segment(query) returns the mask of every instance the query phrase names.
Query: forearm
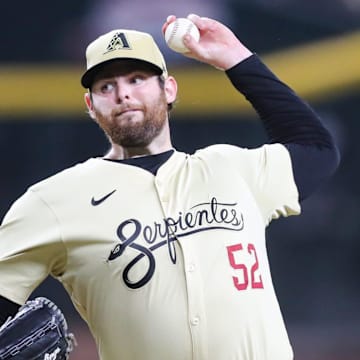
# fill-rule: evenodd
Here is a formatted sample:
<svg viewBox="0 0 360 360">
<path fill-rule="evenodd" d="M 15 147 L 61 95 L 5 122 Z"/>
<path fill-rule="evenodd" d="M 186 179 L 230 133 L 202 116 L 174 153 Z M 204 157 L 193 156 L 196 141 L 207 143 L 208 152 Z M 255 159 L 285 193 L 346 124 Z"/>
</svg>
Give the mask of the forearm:
<svg viewBox="0 0 360 360">
<path fill-rule="evenodd" d="M 313 109 L 290 88 L 273 74 L 261 61 L 256 55 L 254 55 L 227 71 L 227 73 L 234 86 L 242 93 L 255 109 L 263 123 L 271 143 L 281 143 L 316 144 L 320 146 L 334 146 L 333 139 Z"/>
<path fill-rule="evenodd" d="M 301 200 L 307 197 L 319 184 L 333 173 L 339 164 L 339 152 L 329 131 L 325 128 L 320 119 L 310 106 L 298 96 L 285 84 L 274 75 L 261 61 L 257 56 L 253 55 L 226 72 L 236 89 L 241 92 L 253 106 L 263 123 L 270 143 L 283 143 L 288 149 L 291 157 L 295 179 L 299 192 Z"/>
</svg>

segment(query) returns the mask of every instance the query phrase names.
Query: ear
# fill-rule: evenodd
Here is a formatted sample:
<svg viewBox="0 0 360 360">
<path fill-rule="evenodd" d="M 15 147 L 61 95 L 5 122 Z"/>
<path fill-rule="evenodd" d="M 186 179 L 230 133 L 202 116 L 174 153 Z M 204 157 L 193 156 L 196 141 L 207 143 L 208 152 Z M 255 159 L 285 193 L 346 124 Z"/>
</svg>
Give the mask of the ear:
<svg viewBox="0 0 360 360">
<path fill-rule="evenodd" d="M 169 77 L 165 79 L 165 84 L 164 88 L 167 101 L 168 104 L 172 103 L 176 100 L 177 92 L 177 83 L 174 77 L 170 76 Z"/>
<path fill-rule="evenodd" d="M 88 111 L 89 114 L 92 119 L 96 120 L 93 104 L 90 93 L 88 92 L 84 94 L 84 100 L 86 104 Z"/>
</svg>

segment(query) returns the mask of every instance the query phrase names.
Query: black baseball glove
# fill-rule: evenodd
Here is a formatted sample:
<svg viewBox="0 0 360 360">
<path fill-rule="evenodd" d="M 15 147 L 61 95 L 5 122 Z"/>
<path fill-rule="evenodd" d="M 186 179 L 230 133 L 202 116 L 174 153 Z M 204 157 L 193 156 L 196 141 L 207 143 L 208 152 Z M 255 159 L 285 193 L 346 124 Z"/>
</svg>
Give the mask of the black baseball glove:
<svg viewBox="0 0 360 360">
<path fill-rule="evenodd" d="M 75 339 L 73 334 L 69 333 L 66 321 L 62 312 L 53 302 L 46 298 L 39 297 L 25 303 L 14 317 L 8 319 L 0 329 L 0 359 L 25 360 L 67 360 L 75 344 Z"/>
</svg>

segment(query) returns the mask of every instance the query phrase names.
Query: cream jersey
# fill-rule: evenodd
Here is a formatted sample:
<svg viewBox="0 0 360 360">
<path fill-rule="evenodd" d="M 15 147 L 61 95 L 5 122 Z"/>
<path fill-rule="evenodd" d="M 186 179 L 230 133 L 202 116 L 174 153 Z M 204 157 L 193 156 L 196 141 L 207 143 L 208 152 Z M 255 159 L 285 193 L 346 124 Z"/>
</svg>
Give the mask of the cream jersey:
<svg viewBox="0 0 360 360">
<path fill-rule="evenodd" d="M 5 217 L 0 232 L 0 295 L 18 303 L 24 303 L 35 288 L 50 274 L 63 284 L 77 309 L 88 325 L 95 339 L 101 360 L 291 360 L 293 355 L 271 279 L 265 241 L 265 229 L 271 220 L 280 216 L 300 214 L 300 207 L 289 154 L 284 145 L 274 144 L 251 150 L 228 145 L 215 145 L 198 151 L 191 155 L 176 151 L 159 169 L 156 176 L 138 167 L 94 158 L 59 173 L 29 188 L 27 192 L 15 202 Z"/>
</svg>

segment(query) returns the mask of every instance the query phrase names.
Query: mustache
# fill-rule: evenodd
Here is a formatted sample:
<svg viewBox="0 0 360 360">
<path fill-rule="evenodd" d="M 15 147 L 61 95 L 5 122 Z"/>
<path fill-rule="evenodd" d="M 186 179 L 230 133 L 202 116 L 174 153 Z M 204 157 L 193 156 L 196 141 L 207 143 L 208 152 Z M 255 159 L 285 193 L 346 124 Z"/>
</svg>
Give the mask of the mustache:
<svg viewBox="0 0 360 360">
<path fill-rule="evenodd" d="M 117 116 L 120 115 L 125 112 L 133 110 L 143 110 L 143 106 L 142 106 L 138 104 L 131 103 L 127 103 L 125 104 L 119 105 L 113 108 L 111 112 L 112 117 L 113 116 Z"/>
</svg>

